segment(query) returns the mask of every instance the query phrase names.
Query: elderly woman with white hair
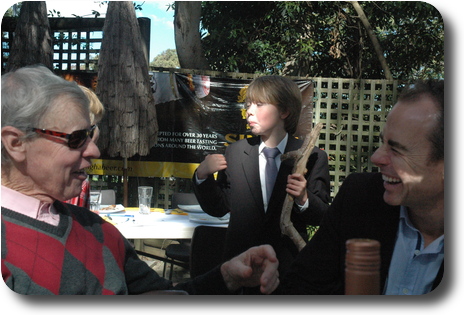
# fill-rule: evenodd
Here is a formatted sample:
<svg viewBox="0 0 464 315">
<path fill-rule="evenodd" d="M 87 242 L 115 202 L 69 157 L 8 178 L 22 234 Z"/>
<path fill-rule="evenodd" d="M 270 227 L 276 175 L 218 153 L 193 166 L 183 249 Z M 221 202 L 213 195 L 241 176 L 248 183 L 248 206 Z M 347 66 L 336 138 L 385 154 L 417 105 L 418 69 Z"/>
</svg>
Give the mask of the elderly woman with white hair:
<svg viewBox="0 0 464 315">
<path fill-rule="evenodd" d="M 2 276 L 8 287 L 19 294 L 140 294 L 156 290 L 178 289 L 193 294 L 225 294 L 237 291 L 243 286 L 261 285 L 263 293 L 271 293 L 279 283 L 277 270 L 278 262 L 272 247 L 266 245 L 253 248 L 192 281 L 179 284 L 174 288 L 171 282 L 161 277 L 144 262 L 140 260 L 131 245 L 116 228 L 87 209 L 60 202 L 76 196 L 80 193 L 82 183 L 87 177 L 85 169 L 91 165 L 91 159 L 99 157 L 100 153 L 92 138 L 95 128 L 89 122 L 89 100 L 76 83 L 62 79 L 43 66 L 30 66 L 2 75 L 2 100 L 1 146 L 2 154 L 1 245 Z"/>
</svg>

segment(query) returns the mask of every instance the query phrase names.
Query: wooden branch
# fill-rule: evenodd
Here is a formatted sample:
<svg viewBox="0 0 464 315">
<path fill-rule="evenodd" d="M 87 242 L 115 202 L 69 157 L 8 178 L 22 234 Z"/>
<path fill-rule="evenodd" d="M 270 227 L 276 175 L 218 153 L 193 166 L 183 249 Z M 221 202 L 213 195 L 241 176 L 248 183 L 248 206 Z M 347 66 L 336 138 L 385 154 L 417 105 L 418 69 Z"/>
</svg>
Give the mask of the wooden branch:
<svg viewBox="0 0 464 315">
<path fill-rule="evenodd" d="M 307 172 L 306 165 L 309 157 L 312 152 L 318 138 L 323 125 L 322 123 L 318 123 L 311 131 L 309 135 L 305 137 L 304 143 L 300 149 L 296 151 L 289 152 L 286 154 L 282 155 L 282 159 L 294 158 L 295 160 L 292 174 L 298 173 L 303 175 Z M 295 228 L 290 218 L 294 202 L 294 198 L 289 194 L 287 194 L 282 210 L 280 224 L 282 234 L 287 235 L 294 243 L 297 247 L 299 251 L 306 245 L 306 243 Z"/>
<path fill-rule="evenodd" d="M 375 34 L 371 25 L 358 1 L 350 1 L 358 15 L 365 28 L 370 39 L 374 47 L 375 52 L 378 58 L 384 72 L 386 80 L 394 80 L 385 57 L 384 52 Z"/>
</svg>

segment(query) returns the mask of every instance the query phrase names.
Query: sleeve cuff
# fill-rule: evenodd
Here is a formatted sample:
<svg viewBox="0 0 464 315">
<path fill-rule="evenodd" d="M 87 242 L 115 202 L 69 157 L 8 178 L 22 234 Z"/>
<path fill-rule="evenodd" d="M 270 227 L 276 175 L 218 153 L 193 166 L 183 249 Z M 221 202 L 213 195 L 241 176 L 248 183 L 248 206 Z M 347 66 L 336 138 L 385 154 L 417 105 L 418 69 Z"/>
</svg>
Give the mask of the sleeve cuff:
<svg viewBox="0 0 464 315">
<path fill-rule="evenodd" d="M 202 184 L 205 180 L 206 182 L 206 179 L 199 179 L 196 172 L 195 173 L 195 184 L 198 185 Z"/>
<path fill-rule="evenodd" d="M 301 213 L 305 211 L 309 206 L 309 199 L 307 199 L 304 205 L 299 205 L 299 204 L 295 202 L 296 207 L 295 210 L 297 213 Z"/>
</svg>

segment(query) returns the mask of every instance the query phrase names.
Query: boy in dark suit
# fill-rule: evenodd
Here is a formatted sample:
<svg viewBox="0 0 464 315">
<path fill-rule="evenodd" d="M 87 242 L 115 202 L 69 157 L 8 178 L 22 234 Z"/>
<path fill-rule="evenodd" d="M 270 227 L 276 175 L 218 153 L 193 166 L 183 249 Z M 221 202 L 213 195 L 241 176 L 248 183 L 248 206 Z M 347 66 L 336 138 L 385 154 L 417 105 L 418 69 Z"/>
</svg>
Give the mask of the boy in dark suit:
<svg viewBox="0 0 464 315">
<path fill-rule="evenodd" d="M 287 236 L 282 236 L 280 228 L 280 217 L 286 193 L 291 194 L 295 200 L 291 218 L 295 227 L 306 241 L 308 237 L 306 230 L 307 225 L 319 225 L 322 215 L 328 207 L 330 191 L 330 184 L 327 153 L 315 147 L 308 161 L 306 175 L 292 174 L 293 160 L 281 160 L 281 154 L 299 149 L 303 141 L 292 136 L 296 130 L 302 106 L 302 96 L 297 84 L 288 78 L 277 76 L 266 76 L 254 79 L 248 88 L 246 99 L 247 121 L 255 137 L 244 139 L 228 146 L 224 155 L 216 154 L 208 155 L 198 168 L 193 176 L 195 193 L 203 210 L 213 216 L 220 217 L 230 212 L 230 221 L 227 233 L 224 260 L 248 248 L 260 244 L 271 244 L 276 251 L 280 265 L 279 269 L 281 276 L 299 251 Z M 273 157 L 266 158 L 267 150 L 275 151 Z M 212 175 L 218 171 L 217 179 Z"/>
</svg>

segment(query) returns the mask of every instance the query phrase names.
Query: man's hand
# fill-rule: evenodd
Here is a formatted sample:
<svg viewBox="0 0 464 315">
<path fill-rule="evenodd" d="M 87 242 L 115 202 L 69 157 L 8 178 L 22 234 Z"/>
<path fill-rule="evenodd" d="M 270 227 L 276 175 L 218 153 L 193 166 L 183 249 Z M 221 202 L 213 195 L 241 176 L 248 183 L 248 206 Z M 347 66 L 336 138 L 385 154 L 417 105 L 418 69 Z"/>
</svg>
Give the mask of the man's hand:
<svg viewBox="0 0 464 315">
<path fill-rule="evenodd" d="M 276 289 L 279 284 L 278 263 L 274 249 L 269 245 L 260 245 L 262 246 L 253 247 L 236 257 L 225 263 L 221 266 L 221 272 L 225 282 L 229 290 L 234 291 L 239 289 L 242 287 L 252 287 L 260 285 L 260 289 L 263 294 L 270 294 Z"/>
</svg>

